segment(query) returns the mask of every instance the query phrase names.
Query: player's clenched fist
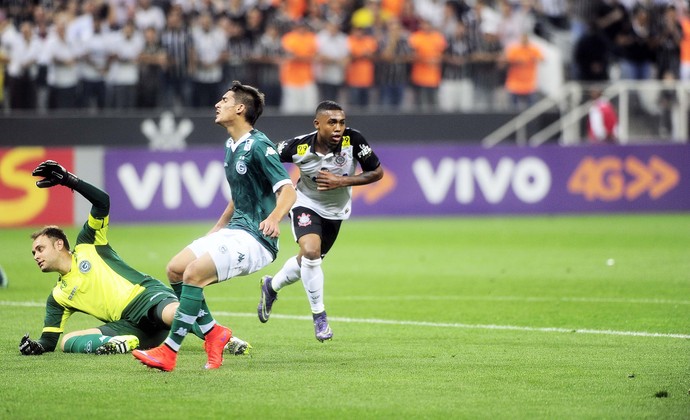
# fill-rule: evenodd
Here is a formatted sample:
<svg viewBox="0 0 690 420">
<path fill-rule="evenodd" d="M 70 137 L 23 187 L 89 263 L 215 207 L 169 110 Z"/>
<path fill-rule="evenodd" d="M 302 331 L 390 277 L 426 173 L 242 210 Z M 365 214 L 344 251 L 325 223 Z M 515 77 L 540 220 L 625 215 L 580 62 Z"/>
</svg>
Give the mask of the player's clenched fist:
<svg viewBox="0 0 690 420">
<path fill-rule="evenodd" d="M 36 182 L 36 185 L 40 188 L 48 188 L 57 185 L 63 185 L 73 189 L 77 186 L 78 178 L 73 174 L 69 172 L 61 165 L 55 161 L 51 160 L 48 160 L 41 163 L 38 167 L 33 170 L 32 176 L 43 177 L 43 179 Z"/>
<path fill-rule="evenodd" d="M 30 339 L 28 333 L 23 336 L 20 342 L 19 347 L 19 351 L 24 355 L 42 355 L 45 351 L 42 345 L 38 342 Z"/>
</svg>

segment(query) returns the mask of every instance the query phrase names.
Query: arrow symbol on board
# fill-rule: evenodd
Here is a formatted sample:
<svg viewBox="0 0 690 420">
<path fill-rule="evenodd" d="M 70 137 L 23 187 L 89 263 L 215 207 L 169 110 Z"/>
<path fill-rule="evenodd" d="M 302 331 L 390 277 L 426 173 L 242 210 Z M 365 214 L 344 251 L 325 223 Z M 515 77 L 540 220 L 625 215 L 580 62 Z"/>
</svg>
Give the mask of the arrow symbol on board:
<svg viewBox="0 0 690 420">
<path fill-rule="evenodd" d="M 656 155 L 652 155 L 647 165 L 646 165 L 634 156 L 628 156 L 625 161 L 625 171 L 634 178 L 632 182 L 628 184 L 625 193 L 627 200 L 634 200 L 647 191 L 652 199 L 657 199 L 662 196 L 677 185 L 680 177 L 677 169 Z"/>
<path fill-rule="evenodd" d="M 372 204 L 378 201 L 394 189 L 397 180 L 393 172 L 384 169 L 384 175 L 382 179 L 374 183 L 361 186 L 354 187 L 352 191 L 353 200 L 362 197 L 367 204 Z"/>
</svg>

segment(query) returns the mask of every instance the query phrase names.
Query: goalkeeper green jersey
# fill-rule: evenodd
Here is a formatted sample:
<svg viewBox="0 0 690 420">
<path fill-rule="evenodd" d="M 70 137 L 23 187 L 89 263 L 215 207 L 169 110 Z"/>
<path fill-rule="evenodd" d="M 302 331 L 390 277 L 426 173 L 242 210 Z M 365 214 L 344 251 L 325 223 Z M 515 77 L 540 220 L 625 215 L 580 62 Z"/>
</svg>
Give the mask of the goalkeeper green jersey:
<svg viewBox="0 0 690 420">
<path fill-rule="evenodd" d="M 284 185 L 292 183 L 286 170 L 282 164 L 273 143 L 259 130 L 253 129 L 236 143 L 231 138 L 226 141 L 226 153 L 224 162 L 226 177 L 230 186 L 234 208 L 234 212 L 227 226 L 228 228 L 245 230 L 260 242 L 276 258 L 278 251 L 278 239 L 263 235 L 259 229 L 259 225 L 275 209 L 276 203 L 275 192 Z"/>
<path fill-rule="evenodd" d="M 149 309 L 166 299 L 176 299 L 174 292 L 160 281 L 134 269 L 124 262 L 109 244 L 107 238 L 109 219 L 106 209 L 94 208 L 78 236 L 72 255 L 71 271 L 60 277 L 48 298 L 42 338 L 55 343 L 58 335 L 63 333 L 66 321 L 74 312 L 82 312 L 93 316 L 104 322 L 111 322 L 126 318 L 136 324 L 148 313 Z M 85 182 L 80 180 L 80 186 L 84 186 Z M 105 212 L 105 216 L 97 216 Z"/>
</svg>

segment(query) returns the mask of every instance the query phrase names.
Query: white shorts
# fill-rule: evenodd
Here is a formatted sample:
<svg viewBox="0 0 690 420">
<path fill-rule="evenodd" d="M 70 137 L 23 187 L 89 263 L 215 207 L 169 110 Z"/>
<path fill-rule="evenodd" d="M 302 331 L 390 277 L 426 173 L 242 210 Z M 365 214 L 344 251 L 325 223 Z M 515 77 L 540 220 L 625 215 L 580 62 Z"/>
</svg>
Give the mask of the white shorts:
<svg viewBox="0 0 690 420">
<path fill-rule="evenodd" d="M 248 275 L 265 267 L 273 261 L 273 255 L 252 236 L 244 230 L 224 228 L 192 242 L 188 247 L 198 258 L 208 252 L 215 265 L 219 283 L 234 277 Z"/>
</svg>

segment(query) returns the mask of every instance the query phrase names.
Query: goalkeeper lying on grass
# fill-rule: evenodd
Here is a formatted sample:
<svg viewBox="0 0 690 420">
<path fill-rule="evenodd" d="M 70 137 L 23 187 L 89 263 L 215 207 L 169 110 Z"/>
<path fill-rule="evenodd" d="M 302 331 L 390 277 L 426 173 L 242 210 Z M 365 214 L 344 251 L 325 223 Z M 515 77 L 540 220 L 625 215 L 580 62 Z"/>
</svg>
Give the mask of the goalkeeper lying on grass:
<svg viewBox="0 0 690 420">
<path fill-rule="evenodd" d="M 106 323 L 98 327 L 68 333 L 62 338 L 61 349 L 68 353 L 84 353 L 107 354 L 127 353 L 136 348 L 149 348 L 157 346 L 167 337 L 179 301 L 174 291 L 158 280 L 140 272 L 127 265 L 111 247 L 107 240 L 110 200 L 107 193 L 78 178 L 56 162 L 48 160 L 42 163 L 33 171 L 33 175 L 44 178 L 35 183 L 40 189 L 63 185 L 79 193 L 93 204 L 87 221 L 78 235 L 75 247 L 72 251 L 65 233 L 56 226 L 48 226 L 33 234 L 32 255 L 42 272 L 58 272 L 60 276 L 47 300 L 45 321 L 41 337 L 37 340 L 30 339 L 28 333 L 21 339 L 19 350 L 24 355 L 37 355 L 55 350 L 68 318 L 75 312 L 82 312 L 93 316 Z M 246 342 L 233 336 L 226 346 L 226 352 L 237 355 L 248 353 L 251 346 Z M 201 331 L 196 324 L 194 333 L 203 339 Z"/>
</svg>

